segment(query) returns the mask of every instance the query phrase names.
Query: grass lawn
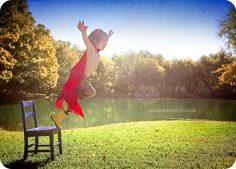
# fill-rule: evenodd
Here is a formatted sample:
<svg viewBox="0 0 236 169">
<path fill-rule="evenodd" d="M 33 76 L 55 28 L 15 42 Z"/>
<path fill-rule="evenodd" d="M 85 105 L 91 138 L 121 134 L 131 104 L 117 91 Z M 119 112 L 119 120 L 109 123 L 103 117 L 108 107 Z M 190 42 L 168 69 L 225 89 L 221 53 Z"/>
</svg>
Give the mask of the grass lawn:
<svg viewBox="0 0 236 169">
<path fill-rule="evenodd" d="M 59 155 L 57 147 L 55 162 L 50 160 L 50 153 L 29 154 L 27 161 L 22 161 L 23 153 L 23 132 L 19 132 L 0 130 L 0 159 L 3 164 L 9 168 L 40 168 L 57 169 L 61 168 L 65 169 L 76 168 L 90 168 L 94 169 L 99 168 L 164 168 L 225 168 L 232 166 L 236 159 L 236 122 L 197 121 L 153 121 L 151 122 L 138 122 L 114 124 L 96 127 L 67 130 L 62 130 L 63 148 L 63 155 Z M 47 138 L 39 141 L 46 142 Z"/>
</svg>

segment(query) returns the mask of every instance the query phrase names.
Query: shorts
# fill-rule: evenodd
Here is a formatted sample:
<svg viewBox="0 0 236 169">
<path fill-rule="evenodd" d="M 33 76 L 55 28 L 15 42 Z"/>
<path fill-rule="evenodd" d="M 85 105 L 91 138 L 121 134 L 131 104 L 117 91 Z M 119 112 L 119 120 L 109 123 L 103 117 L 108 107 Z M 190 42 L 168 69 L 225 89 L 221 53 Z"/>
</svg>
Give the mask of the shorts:
<svg viewBox="0 0 236 169">
<path fill-rule="evenodd" d="M 84 75 L 81 81 L 79 86 L 76 91 L 76 94 L 79 100 L 82 100 L 83 99 L 92 97 L 96 95 L 96 91 L 93 87 L 88 81 L 87 77 Z"/>
</svg>

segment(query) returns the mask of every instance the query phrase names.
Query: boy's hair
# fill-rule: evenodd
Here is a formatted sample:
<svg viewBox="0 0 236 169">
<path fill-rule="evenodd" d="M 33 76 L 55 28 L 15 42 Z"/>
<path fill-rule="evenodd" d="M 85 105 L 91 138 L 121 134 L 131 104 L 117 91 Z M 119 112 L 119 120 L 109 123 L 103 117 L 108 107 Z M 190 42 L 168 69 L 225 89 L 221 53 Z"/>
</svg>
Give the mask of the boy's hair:
<svg viewBox="0 0 236 169">
<path fill-rule="evenodd" d="M 94 29 L 96 30 L 92 31 L 88 37 L 90 41 L 94 46 L 95 48 L 97 44 L 98 45 L 100 41 L 104 38 L 104 36 L 108 38 L 107 32 L 106 34 L 103 30 L 99 29 Z"/>
</svg>

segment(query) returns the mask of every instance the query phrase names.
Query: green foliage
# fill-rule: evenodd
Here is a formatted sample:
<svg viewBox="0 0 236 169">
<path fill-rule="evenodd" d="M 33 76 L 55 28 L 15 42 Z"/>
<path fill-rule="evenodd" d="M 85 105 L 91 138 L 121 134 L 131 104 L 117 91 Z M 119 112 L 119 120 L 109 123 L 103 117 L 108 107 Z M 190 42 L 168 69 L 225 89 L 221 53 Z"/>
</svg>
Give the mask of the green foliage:
<svg viewBox="0 0 236 169">
<path fill-rule="evenodd" d="M 121 55 L 117 55 L 112 58 L 112 59 L 115 64 L 115 71 L 117 79 L 116 78 L 116 83 L 115 90 L 117 93 L 121 93 L 126 95 L 130 95 L 134 88 L 134 82 L 135 70 L 134 68 L 137 63 L 138 59 L 138 58 L 137 54 L 136 54 L 132 52 L 125 54 Z"/>
<path fill-rule="evenodd" d="M 216 70 L 218 68 L 227 61 L 226 55 L 227 55 L 224 51 L 220 50 L 217 54 L 212 54 L 208 56 L 204 56 L 200 58 L 199 67 L 198 65 L 199 73 L 201 80 L 204 86 L 206 86 L 207 89 L 212 90 L 216 88 L 217 88 L 218 84 L 217 77 L 217 75 L 212 73 L 212 71 Z"/>
<path fill-rule="evenodd" d="M 171 62 L 166 66 L 166 74 L 163 88 L 165 95 L 172 95 L 178 97 L 193 97 L 195 93 L 194 91 L 196 86 L 198 85 L 196 82 L 196 69 L 197 64 L 195 63 L 190 59 L 186 59 L 184 60 L 174 60 Z"/>
<path fill-rule="evenodd" d="M 113 84 L 114 94 L 117 96 L 134 96 L 134 93 L 141 88 L 153 88 L 160 92 L 161 97 L 211 97 L 214 93 L 216 88 L 219 88 L 217 74 L 211 73 L 218 68 L 223 64 L 230 60 L 227 56 L 228 54 L 223 51 L 219 51 L 218 53 L 207 56 L 203 56 L 197 61 L 192 61 L 191 59 L 177 60 L 172 60 L 170 61 L 162 59 L 162 57 L 157 57 L 147 52 L 140 51 L 139 53 L 132 52 L 120 55 L 115 55 L 111 60 L 110 66 L 113 61 L 114 65 L 114 71 L 111 71 L 114 79 L 111 84 Z M 98 90 L 100 90 L 102 86 L 98 86 Z M 108 77 L 108 75 L 104 75 L 103 78 Z"/>
<path fill-rule="evenodd" d="M 217 73 L 221 75 L 218 76 L 219 83 L 220 85 L 224 85 L 232 87 L 232 88 L 235 92 L 236 88 L 235 90 L 236 84 L 236 58 L 234 58 L 236 57 L 232 58 L 230 62 L 226 64 L 224 64 L 219 68 L 215 71 L 213 71 L 213 73 Z"/>
<path fill-rule="evenodd" d="M 55 53 L 55 49 L 53 45 L 53 39 L 50 35 L 50 31 L 46 29 L 44 25 L 40 24 L 36 26 L 34 25 L 35 21 L 32 15 L 28 10 L 27 4 L 25 0 L 13 0 L 8 3 L 8 1 L 3 7 L 3 15 L 1 15 L 1 24 L 5 24 L 1 29 L 3 30 L 3 34 L 1 34 L 1 41 L 2 46 L 0 50 L 1 54 L 1 58 L 0 67 L 2 73 L 1 78 L 1 83 L 3 87 L 1 91 L 4 95 L 11 95 L 17 91 L 32 92 L 40 92 L 45 93 L 56 86 L 58 75 L 57 71 L 58 67 L 57 61 Z"/>
<path fill-rule="evenodd" d="M 56 53 L 57 61 L 59 66 L 58 73 L 59 78 L 58 78 L 56 90 L 60 90 L 67 79 L 70 73 L 70 71 L 74 64 L 76 64 L 78 61 L 80 57 L 82 52 L 75 46 L 71 47 L 71 43 L 70 42 L 66 42 L 59 40 L 61 41 L 55 41 L 54 44 L 54 48 L 56 49 Z"/>
<path fill-rule="evenodd" d="M 218 34 L 219 34 L 220 37 L 224 37 L 226 38 L 226 42 L 228 46 L 229 47 L 230 47 L 236 51 L 236 11 L 234 7 L 230 8 L 224 19 L 220 21 L 220 26 L 221 28 Z"/>
<path fill-rule="evenodd" d="M 143 86 L 151 88 L 151 87 L 155 87 L 158 91 L 160 91 L 165 71 L 166 70 L 162 67 L 164 66 L 159 65 L 159 61 L 155 58 L 152 58 L 147 57 L 143 58 L 140 58 L 138 59 L 136 64 L 135 65 L 133 73 L 133 84 L 132 84 L 135 90 L 139 89 L 137 88 L 142 88 Z"/>
<path fill-rule="evenodd" d="M 93 76 L 90 77 L 91 82 L 94 86 L 94 87 L 99 89 L 99 94 L 113 92 L 113 87 L 114 87 L 116 83 L 116 79 L 115 64 L 112 60 L 107 57 L 102 56 L 100 59 L 100 63 L 97 71 L 91 75 Z"/>
<path fill-rule="evenodd" d="M 12 50 L 16 47 L 12 44 L 15 42 L 19 39 L 19 27 L 17 24 L 17 17 L 16 6 L 14 5 L 14 1 L 7 1 L 2 7 L 0 11 L 0 84 L 2 85 L 12 78 L 12 70 L 15 65 L 17 61 L 16 60 L 12 55 Z"/>
<path fill-rule="evenodd" d="M 160 84 L 164 75 L 165 70 L 164 70 L 163 66 L 159 65 L 163 62 L 164 59 L 159 55 L 153 55 L 150 53 L 146 51 L 139 51 L 141 52 L 137 53 L 132 52 L 121 55 L 116 55 L 111 59 L 114 63 L 114 69 L 113 76 L 115 76 L 115 85 L 113 88 L 115 92 L 116 90 L 116 94 L 120 95 L 133 96 L 136 90 L 144 86 L 149 87 L 156 87 L 159 91 L 160 87 Z"/>
<path fill-rule="evenodd" d="M 224 37 L 226 38 L 226 42 L 229 48 L 230 48 L 234 51 L 236 51 L 236 12 L 235 8 L 231 8 L 228 12 L 224 19 L 220 22 L 221 29 L 220 29 L 219 33 L 218 33 L 220 37 Z M 236 79 L 236 61 L 234 56 L 230 61 L 224 64 L 213 72 L 218 74 L 219 85 L 224 86 L 231 88 L 235 93 Z"/>
<path fill-rule="evenodd" d="M 217 90 L 228 90 L 224 97 L 235 97 L 235 57 L 222 50 L 217 53 L 206 56 L 202 56 L 197 62 L 190 59 L 178 60 L 165 60 L 161 55 L 148 53 L 148 51 L 130 52 L 119 55 L 115 55 L 111 58 L 104 56 L 101 57 L 98 70 L 91 75 L 90 80 L 96 89 L 98 96 L 124 96 L 135 97 L 136 91 L 143 92 L 149 89 L 158 93 L 158 97 L 209 97 L 216 96 Z M 0 83 L 1 87 L 0 94 L 3 99 L 8 96 L 15 97 L 16 93 L 23 97 L 20 93 L 31 93 L 50 94 L 51 92 L 58 93 L 67 79 L 72 67 L 79 59 L 83 51 L 75 46 L 71 46 L 70 42 L 56 41 L 51 37 L 50 32 L 43 24 L 35 25 L 35 21 L 32 15 L 28 10 L 26 0 L 11 0 L 4 4 L 1 11 L 0 20 Z M 226 37 L 228 46 L 235 50 L 235 11 L 230 9 L 225 19 L 221 21 L 221 29 L 219 32 L 220 37 Z"/>
<path fill-rule="evenodd" d="M 53 39 L 49 35 L 49 31 L 42 25 L 38 25 L 30 32 L 25 33 L 22 35 L 17 43 L 17 51 L 15 51 L 15 57 L 18 62 L 14 69 L 14 76 L 11 82 L 16 87 L 20 89 L 22 85 L 24 86 L 23 90 L 29 89 L 28 91 L 36 92 L 37 90 L 42 92 L 46 92 L 52 88 L 56 86 L 58 76 L 57 71 L 58 67 L 57 63 L 56 54 L 55 56 L 56 51 L 53 45 Z"/>
</svg>

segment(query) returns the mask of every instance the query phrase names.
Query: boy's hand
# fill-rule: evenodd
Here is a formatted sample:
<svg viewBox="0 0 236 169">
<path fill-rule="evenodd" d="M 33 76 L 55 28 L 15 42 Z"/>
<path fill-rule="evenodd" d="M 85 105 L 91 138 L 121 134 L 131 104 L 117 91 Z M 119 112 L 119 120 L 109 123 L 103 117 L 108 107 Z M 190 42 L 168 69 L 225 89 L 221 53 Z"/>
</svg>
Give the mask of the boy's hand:
<svg viewBox="0 0 236 169">
<path fill-rule="evenodd" d="M 84 21 L 81 22 L 80 20 L 77 27 L 81 32 L 83 32 L 87 30 L 87 26 L 85 26 Z"/>
<path fill-rule="evenodd" d="M 114 34 L 112 30 L 110 30 L 108 34 L 108 38 L 109 38 Z"/>
</svg>

